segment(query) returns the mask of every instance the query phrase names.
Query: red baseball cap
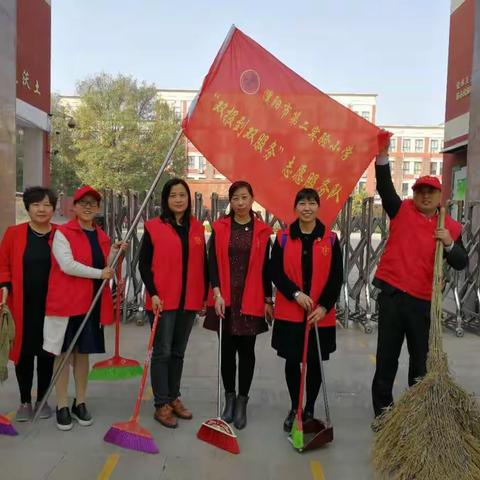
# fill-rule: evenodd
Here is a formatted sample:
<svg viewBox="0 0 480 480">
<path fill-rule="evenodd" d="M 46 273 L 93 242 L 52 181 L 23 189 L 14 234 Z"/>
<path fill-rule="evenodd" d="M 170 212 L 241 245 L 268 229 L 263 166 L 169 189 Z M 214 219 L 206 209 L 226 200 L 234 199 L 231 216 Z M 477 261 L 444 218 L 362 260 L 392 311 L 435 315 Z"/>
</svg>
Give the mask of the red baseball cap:
<svg viewBox="0 0 480 480">
<path fill-rule="evenodd" d="M 441 190 L 442 186 L 440 182 L 436 177 L 426 175 L 428 176 L 423 176 L 417 179 L 415 183 L 412 187 L 413 190 L 416 190 L 418 187 L 423 186 L 429 186 L 435 189 Z"/>
<path fill-rule="evenodd" d="M 90 195 L 97 199 L 100 203 L 102 197 L 101 194 L 92 187 L 88 185 L 79 188 L 75 191 L 73 199 L 74 203 L 79 201 L 82 198 L 87 195 Z"/>
</svg>

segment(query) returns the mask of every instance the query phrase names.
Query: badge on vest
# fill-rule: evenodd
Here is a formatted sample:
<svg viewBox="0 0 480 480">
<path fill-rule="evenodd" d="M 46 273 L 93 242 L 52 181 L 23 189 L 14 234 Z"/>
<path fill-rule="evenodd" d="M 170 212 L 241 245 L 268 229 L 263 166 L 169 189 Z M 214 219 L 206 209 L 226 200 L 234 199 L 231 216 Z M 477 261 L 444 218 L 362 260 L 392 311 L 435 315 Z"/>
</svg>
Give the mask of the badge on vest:
<svg viewBox="0 0 480 480">
<path fill-rule="evenodd" d="M 329 246 L 324 246 L 322 247 L 321 248 L 321 252 L 324 256 L 328 256 L 330 254 L 330 250 L 331 250 Z"/>
</svg>

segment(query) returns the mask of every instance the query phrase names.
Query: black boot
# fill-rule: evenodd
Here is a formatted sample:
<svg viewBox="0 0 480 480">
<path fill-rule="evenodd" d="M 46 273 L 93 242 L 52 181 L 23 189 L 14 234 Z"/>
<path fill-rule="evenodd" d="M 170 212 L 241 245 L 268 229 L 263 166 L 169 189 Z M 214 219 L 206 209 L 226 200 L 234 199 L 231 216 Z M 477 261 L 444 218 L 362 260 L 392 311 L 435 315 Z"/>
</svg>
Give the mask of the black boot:
<svg viewBox="0 0 480 480">
<path fill-rule="evenodd" d="M 234 425 L 237 429 L 241 430 L 246 427 L 247 421 L 246 410 L 249 397 L 245 396 L 239 395 L 236 400 L 235 406 Z"/>
<path fill-rule="evenodd" d="M 295 418 L 297 412 L 293 409 L 291 409 L 285 419 L 283 426 L 283 430 L 288 433 L 290 433 L 292 429 L 292 428 Z"/>
<path fill-rule="evenodd" d="M 236 394 L 235 392 L 227 393 L 226 391 L 225 396 L 225 406 L 222 414 L 221 419 L 228 423 L 232 423 L 232 422 L 234 418 L 235 406 Z"/>
</svg>

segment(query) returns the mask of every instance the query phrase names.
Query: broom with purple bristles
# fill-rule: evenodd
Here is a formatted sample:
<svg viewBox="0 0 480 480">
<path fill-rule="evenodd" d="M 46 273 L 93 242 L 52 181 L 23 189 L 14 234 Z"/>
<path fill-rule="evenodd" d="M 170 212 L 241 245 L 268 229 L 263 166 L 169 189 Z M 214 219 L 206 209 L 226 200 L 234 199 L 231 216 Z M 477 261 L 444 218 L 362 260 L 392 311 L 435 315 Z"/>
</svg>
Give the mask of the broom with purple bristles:
<svg viewBox="0 0 480 480">
<path fill-rule="evenodd" d="M 144 364 L 144 368 L 133 415 L 129 421 L 114 423 L 104 436 L 104 441 L 128 449 L 154 454 L 159 453 L 158 448 L 150 432 L 139 424 L 138 418 L 143 395 L 144 391 L 153 348 L 153 344 L 157 327 L 160 311 L 156 311 L 153 324 L 150 335 L 147 352 Z"/>
<path fill-rule="evenodd" d="M 6 416 L 0 415 L 0 435 L 4 435 L 13 436 L 18 435 L 18 433 L 11 423 L 9 419 Z"/>
</svg>

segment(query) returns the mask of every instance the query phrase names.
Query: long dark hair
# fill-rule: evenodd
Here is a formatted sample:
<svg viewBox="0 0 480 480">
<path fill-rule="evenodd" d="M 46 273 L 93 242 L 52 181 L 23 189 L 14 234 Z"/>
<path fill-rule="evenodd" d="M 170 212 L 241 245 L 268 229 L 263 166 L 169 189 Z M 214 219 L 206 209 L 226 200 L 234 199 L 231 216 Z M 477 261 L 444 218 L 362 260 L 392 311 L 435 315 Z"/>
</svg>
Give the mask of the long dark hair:
<svg viewBox="0 0 480 480">
<path fill-rule="evenodd" d="M 167 181 L 162 190 L 161 197 L 161 212 L 160 217 L 164 222 L 172 224 L 176 222 L 175 218 L 175 214 L 171 211 L 168 205 L 168 201 L 171 190 L 174 186 L 179 185 L 183 185 L 187 193 L 188 199 L 188 203 L 187 208 L 183 215 L 182 223 L 188 223 L 191 215 L 192 207 L 191 195 L 189 187 L 187 183 L 182 179 L 178 178 L 174 178 L 168 181 Z"/>
<path fill-rule="evenodd" d="M 230 203 L 234 195 L 238 190 L 242 188 L 246 188 L 249 193 L 252 197 L 253 199 L 253 190 L 251 184 L 246 181 L 242 180 L 238 180 L 240 181 L 236 181 L 229 187 L 228 194 L 229 201 Z M 234 212 L 230 205 L 229 217 L 233 217 L 234 216 Z M 252 216 L 254 213 L 252 209 L 250 209 L 250 215 Z"/>
</svg>

